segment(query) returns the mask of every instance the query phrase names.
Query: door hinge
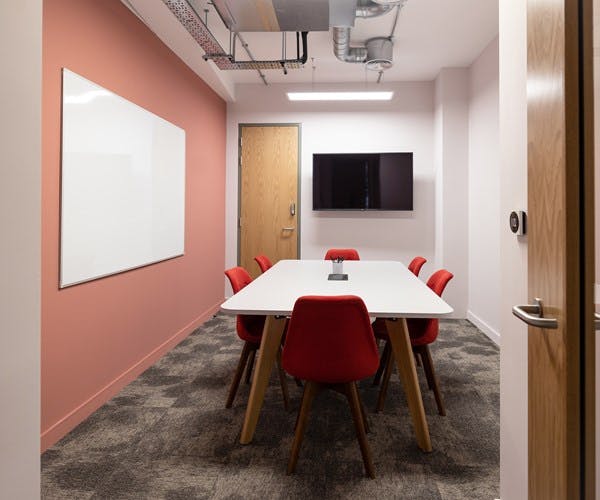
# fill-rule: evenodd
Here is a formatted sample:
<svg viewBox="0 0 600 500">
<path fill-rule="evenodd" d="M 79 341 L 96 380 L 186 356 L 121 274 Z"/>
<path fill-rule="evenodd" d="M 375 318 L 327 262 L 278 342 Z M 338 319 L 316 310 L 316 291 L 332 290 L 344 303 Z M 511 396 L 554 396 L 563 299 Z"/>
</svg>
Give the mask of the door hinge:
<svg viewBox="0 0 600 500">
<path fill-rule="evenodd" d="M 241 217 L 238 217 L 238 228 L 241 228 Z"/>
</svg>

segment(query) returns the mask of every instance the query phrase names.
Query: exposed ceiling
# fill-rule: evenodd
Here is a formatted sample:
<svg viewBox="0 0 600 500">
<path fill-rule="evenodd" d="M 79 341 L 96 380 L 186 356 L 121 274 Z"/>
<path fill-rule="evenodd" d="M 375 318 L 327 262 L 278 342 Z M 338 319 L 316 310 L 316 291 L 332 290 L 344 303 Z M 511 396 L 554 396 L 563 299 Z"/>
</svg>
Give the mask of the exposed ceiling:
<svg viewBox="0 0 600 500">
<path fill-rule="evenodd" d="M 433 80 L 443 67 L 465 67 L 470 65 L 487 45 L 498 33 L 498 0 L 407 0 L 399 15 L 394 35 L 393 67 L 383 73 L 382 82 Z M 122 0 L 175 52 L 227 100 L 234 100 L 235 84 L 263 82 L 255 70 L 219 70 L 213 63 L 202 60 L 203 51 L 179 23 L 161 0 Z M 331 31 L 311 31 L 308 36 L 308 61 L 303 69 L 290 69 L 285 76 L 282 70 L 262 70 L 268 83 L 291 83 L 310 82 L 314 79 L 315 83 L 334 82 L 340 83 L 375 82 L 379 76 L 376 72 L 366 71 L 363 64 L 341 62 L 333 53 L 332 36 Z M 280 59 L 282 55 L 282 34 L 274 32 L 244 32 L 243 37 L 255 59 Z M 351 33 L 351 43 L 363 44 L 369 37 L 390 36 L 396 9 L 383 16 L 365 19 L 357 19 Z M 188 0 L 224 48 L 229 49 L 228 31 L 209 0 Z M 296 58 L 296 33 L 290 33 L 286 36 L 288 57 Z M 248 58 L 237 42 L 236 59 Z"/>
</svg>

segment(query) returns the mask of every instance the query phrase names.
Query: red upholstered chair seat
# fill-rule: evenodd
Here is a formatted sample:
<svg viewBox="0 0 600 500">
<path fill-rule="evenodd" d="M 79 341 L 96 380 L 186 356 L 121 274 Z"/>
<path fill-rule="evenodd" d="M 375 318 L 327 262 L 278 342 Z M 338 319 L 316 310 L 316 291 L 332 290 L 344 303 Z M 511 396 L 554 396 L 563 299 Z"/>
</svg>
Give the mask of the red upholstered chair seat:
<svg viewBox="0 0 600 500">
<path fill-rule="evenodd" d="M 337 249 L 333 248 L 327 251 L 324 260 L 332 260 L 340 258 L 344 260 L 360 260 L 359 254 L 358 254 L 357 250 L 349 248 L 341 248 Z"/>
<path fill-rule="evenodd" d="M 265 316 L 251 315 L 238 315 L 236 322 L 236 330 L 240 339 L 253 343 L 260 344 L 265 321 Z"/>
</svg>

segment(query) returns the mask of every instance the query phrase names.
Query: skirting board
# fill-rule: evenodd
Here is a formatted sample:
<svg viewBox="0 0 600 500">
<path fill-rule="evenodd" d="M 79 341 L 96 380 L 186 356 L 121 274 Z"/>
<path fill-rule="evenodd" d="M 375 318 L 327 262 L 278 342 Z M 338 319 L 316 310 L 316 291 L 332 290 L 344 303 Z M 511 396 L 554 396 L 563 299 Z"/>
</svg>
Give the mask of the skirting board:
<svg viewBox="0 0 600 500">
<path fill-rule="evenodd" d="M 470 321 L 498 346 L 500 345 L 500 334 L 477 316 L 470 311 L 467 311 L 467 319 Z"/>
<path fill-rule="evenodd" d="M 156 348 L 88 399 L 42 433 L 40 447 L 42 453 L 58 441 L 115 395 L 124 387 L 132 381 L 185 338 L 218 311 L 221 304 L 221 301 L 211 307 Z"/>
</svg>

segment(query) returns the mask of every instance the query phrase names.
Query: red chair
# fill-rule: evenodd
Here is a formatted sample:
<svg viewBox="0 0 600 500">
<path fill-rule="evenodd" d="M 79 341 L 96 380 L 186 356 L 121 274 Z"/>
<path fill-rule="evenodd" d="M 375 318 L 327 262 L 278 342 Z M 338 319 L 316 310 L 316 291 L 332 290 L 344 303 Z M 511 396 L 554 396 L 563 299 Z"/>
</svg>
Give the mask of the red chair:
<svg viewBox="0 0 600 500">
<path fill-rule="evenodd" d="M 312 403 L 317 393 L 326 388 L 331 388 L 345 395 L 350 406 L 366 472 L 369 477 L 374 478 L 374 468 L 365 432 L 367 427 L 366 418 L 355 382 L 373 374 L 378 367 L 378 354 L 366 306 L 359 297 L 348 295 L 346 296 L 310 296 L 300 297 L 295 303 L 288 329 L 282 356 L 282 363 L 285 370 L 293 376 L 306 381 L 288 467 L 288 474 L 294 473 L 300 448 Z"/>
<path fill-rule="evenodd" d="M 263 255 L 259 255 L 254 258 L 263 274 L 265 272 L 273 266 L 272 262 L 270 260 L 267 256 Z"/>
<path fill-rule="evenodd" d="M 265 320 L 265 316 L 252 315 L 238 315 L 236 321 L 236 330 L 239 337 L 245 342 L 242 351 L 234 377 L 227 397 L 226 408 L 231 408 L 238 389 L 241 379 L 247 364 L 246 379 L 246 383 L 249 383 L 256 352 L 259 349 Z M 238 266 L 225 271 L 225 273 L 229 280 L 235 294 L 252 282 L 252 278 L 244 268 Z M 278 355 L 278 370 L 283 396 L 285 409 L 287 410 L 289 406 L 289 399 L 285 374 L 281 367 L 280 352 Z"/>
<path fill-rule="evenodd" d="M 439 332 L 439 319 L 433 319 L 409 318 L 407 322 L 412 347 L 415 358 L 421 359 L 427 380 L 428 388 L 433 390 L 439 414 L 443 416 L 446 415 L 445 409 L 437 377 L 428 345 L 435 341 Z M 389 341 L 385 320 L 376 319 L 373 328 L 376 338 L 387 341 L 384 350 L 381 362 L 385 367 L 382 384 L 379 395 L 376 411 L 382 411 L 385 401 L 390 378 L 393 370 L 394 358 Z M 427 286 L 441 297 L 444 290 L 449 281 L 453 278 L 453 274 L 443 269 L 435 272 L 427 282 Z"/>
<path fill-rule="evenodd" d="M 329 249 L 326 253 L 324 260 L 331 260 L 341 258 L 344 260 L 360 260 L 359 254 L 358 254 L 357 250 L 349 248 L 343 249 L 337 249 Z"/>
<path fill-rule="evenodd" d="M 408 266 L 408 269 L 416 276 L 418 276 L 422 267 L 427 261 L 426 259 L 420 256 L 417 256 L 412 260 Z"/>
</svg>

